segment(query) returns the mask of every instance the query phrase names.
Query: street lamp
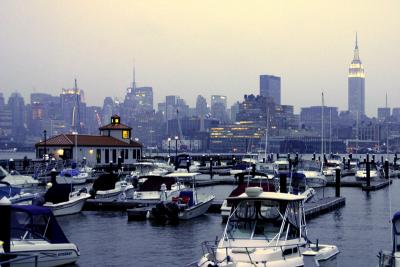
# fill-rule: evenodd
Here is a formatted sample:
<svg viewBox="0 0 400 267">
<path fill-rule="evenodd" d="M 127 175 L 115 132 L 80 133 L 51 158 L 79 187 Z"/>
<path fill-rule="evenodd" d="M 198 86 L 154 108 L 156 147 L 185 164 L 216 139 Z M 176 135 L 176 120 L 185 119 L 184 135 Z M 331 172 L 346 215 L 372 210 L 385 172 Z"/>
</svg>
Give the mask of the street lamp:
<svg viewBox="0 0 400 267">
<path fill-rule="evenodd" d="M 171 139 L 169 136 L 168 141 L 168 157 L 170 157 L 171 148 L 170 145 Z"/>
<path fill-rule="evenodd" d="M 74 132 L 71 134 L 75 135 L 75 163 L 78 164 L 78 149 L 77 140 L 78 132 Z"/>
<path fill-rule="evenodd" d="M 44 137 L 44 158 L 46 157 L 47 151 L 47 131 L 45 130 L 43 131 Z"/>
<path fill-rule="evenodd" d="M 175 144 L 176 142 L 175 147 L 175 152 L 177 158 L 178 148 L 178 141 L 179 137 L 177 136 L 175 136 Z"/>
</svg>

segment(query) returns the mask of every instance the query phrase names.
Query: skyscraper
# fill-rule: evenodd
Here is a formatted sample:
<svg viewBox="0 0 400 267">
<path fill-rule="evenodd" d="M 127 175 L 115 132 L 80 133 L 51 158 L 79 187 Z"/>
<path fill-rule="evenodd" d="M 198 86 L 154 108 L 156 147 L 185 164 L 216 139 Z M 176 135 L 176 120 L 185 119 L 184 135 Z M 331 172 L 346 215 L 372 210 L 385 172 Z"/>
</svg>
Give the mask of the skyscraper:
<svg viewBox="0 0 400 267">
<path fill-rule="evenodd" d="M 15 141 L 19 142 L 23 142 L 25 138 L 25 105 L 23 97 L 19 94 L 19 93 L 16 92 L 12 93 L 8 100 L 8 107 L 11 112 L 12 116 L 12 134 Z"/>
<path fill-rule="evenodd" d="M 365 115 L 365 75 L 363 66 L 359 56 L 358 42 L 356 33 L 356 39 L 354 52 L 354 56 L 349 68 L 348 81 L 348 108 L 350 112 L 354 117 L 358 117 L 364 115 Z"/>
<path fill-rule="evenodd" d="M 63 118 L 66 124 L 66 128 L 74 131 L 81 132 L 81 129 L 84 124 L 85 113 L 86 105 L 84 99 L 84 94 L 83 90 L 78 88 L 77 84 L 77 80 L 75 78 L 74 88 L 62 89 L 62 93 L 60 94 L 61 110 Z"/>
<path fill-rule="evenodd" d="M 199 116 L 204 116 L 208 113 L 207 102 L 205 98 L 201 95 L 199 95 L 197 96 L 196 105 L 196 115 Z"/>
<path fill-rule="evenodd" d="M 280 105 L 281 103 L 281 78 L 277 76 L 269 75 L 260 75 L 260 95 L 269 98 L 273 99 L 274 103 Z"/>
<path fill-rule="evenodd" d="M 212 95 L 211 98 L 211 113 L 213 117 L 217 119 L 222 123 L 224 123 L 228 121 L 227 108 L 227 97 L 222 95 Z"/>
</svg>

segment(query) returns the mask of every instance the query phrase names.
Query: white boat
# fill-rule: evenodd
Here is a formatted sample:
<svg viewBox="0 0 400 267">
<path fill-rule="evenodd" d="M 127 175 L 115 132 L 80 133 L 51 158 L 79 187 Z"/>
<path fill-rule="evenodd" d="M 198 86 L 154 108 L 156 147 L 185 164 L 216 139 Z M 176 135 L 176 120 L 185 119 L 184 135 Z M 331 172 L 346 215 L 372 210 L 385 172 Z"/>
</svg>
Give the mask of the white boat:
<svg viewBox="0 0 400 267">
<path fill-rule="evenodd" d="M 367 177 L 366 163 L 365 162 L 361 162 L 360 161 L 358 170 L 356 171 L 355 178 L 358 180 L 365 181 Z M 381 171 L 375 163 L 370 163 L 370 178 L 373 179 L 378 179 L 382 177 L 384 175 L 381 175 Z"/>
<path fill-rule="evenodd" d="M 327 180 L 325 176 L 321 171 L 321 169 L 319 166 L 318 162 L 310 160 L 301 160 L 297 166 L 296 167 L 296 172 L 299 173 L 304 174 L 306 179 L 307 186 L 310 187 L 315 188 L 322 187 L 326 186 Z"/>
<path fill-rule="evenodd" d="M 393 215 L 392 222 L 392 242 L 393 242 L 391 251 L 380 251 L 378 255 L 379 261 L 379 267 L 396 267 L 400 266 L 400 211 L 398 211 Z"/>
<path fill-rule="evenodd" d="M 157 203 L 160 201 L 168 199 L 171 195 L 187 187 L 182 183 L 175 177 L 161 176 L 153 176 L 147 175 L 149 176 L 143 176 L 138 179 L 142 181 L 140 184 L 139 189 L 133 192 L 133 201 L 140 203 Z"/>
<path fill-rule="evenodd" d="M 87 180 L 89 177 L 89 173 L 87 172 L 81 172 L 77 169 L 64 169 L 57 178 L 57 182 L 60 184 L 72 184 L 74 185 L 85 184 Z"/>
<path fill-rule="evenodd" d="M 81 212 L 83 206 L 88 198 L 90 198 L 90 194 L 83 192 L 75 191 L 70 193 L 69 198 L 67 201 L 61 202 L 59 203 L 45 202 L 43 206 L 50 208 L 55 216 L 59 216 L 75 214 Z"/>
<path fill-rule="evenodd" d="M 273 168 L 276 175 L 279 175 L 280 172 L 289 172 L 289 163 L 288 159 L 284 158 L 280 158 L 273 162 Z"/>
<path fill-rule="evenodd" d="M 39 182 L 30 176 L 22 175 L 18 173 L 18 172 L 14 170 L 10 172 L 9 172 L 2 167 L 0 165 L 0 181 L 8 182 L 11 186 L 16 187 L 32 187 L 37 186 Z"/>
<path fill-rule="evenodd" d="M 1 200 L 4 196 L 5 197 L 13 204 L 26 205 L 30 205 L 35 198 L 37 198 L 37 194 L 35 192 L 35 194 L 27 192 L 23 192 L 22 188 L 13 187 L 9 184 L 6 182 L 0 181 L 0 198 Z"/>
<path fill-rule="evenodd" d="M 134 190 L 134 186 L 130 183 L 125 180 L 121 180 L 118 176 L 114 174 L 110 174 L 106 173 L 99 176 L 94 182 L 90 191 L 91 196 L 96 199 L 111 200 L 111 201 L 116 200 L 125 200 L 132 197 L 132 194 Z"/>
<path fill-rule="evenodd" d="M 209 266 L 250 267 L 273 267 L 324 266 L 336 266 L 336 258 L 339 252 L 338 248 L 333 245 L 312 244 L 308 241 L 303 202 L 305 197 L 291 194 L 272 192 L 264 192 L 258 187 L 250 187 L 240 196 L 228 198 L 233 207 L 232 212 L 228 219 L 222 238 L 216 243 L 215 241 L 202 243 L 204 255 L 198 262 L 197 266 L 205 267 Z"/>
<path fill-rule="evenodd" d="M 10 251 L 15 257 L 10 264 L 11 266 L 26 267 L 35 266 L 35 253 L 37 257 L 38 266 L 43 266 L 48 267 L 72 264 L 76 262 L 80 255 L 78 248 L 75 244 L 70 243 L 62 231 L 50 209 L 45 207 L 33 206 L 12 205 L 12 215 L 13 221 L 11 225 L 11 234 Z M 3 247 L 0 246 L 0 255 L 4 252 Z M 26 255 L 32 255 L 32 257 L 26 257 Z M 2 264 L 0 259 L 0 266 Z"/>
<path fill-rule="evenodd" d="M 163 218 L 161 219 L 177 220 L 175 219 L 184 220 L 188 220 L 202 215 L 207 212 L 213 201 L 215 197 L 214 195 L 198 194 L 195 187 L 195 177 L 200 173 L 172 173 L 165 176 L 168 177 L 173 177 L 188 182 L 192 182 L 192 188 L 187 188 L 176 192 L 169 197 L 166 204 L 162 202 L 156 205 L 151 211 L 151 215 L 148 216 L 158 219 Z M 165 210 L 169 210 L 166 215 Z"/>
</svg>

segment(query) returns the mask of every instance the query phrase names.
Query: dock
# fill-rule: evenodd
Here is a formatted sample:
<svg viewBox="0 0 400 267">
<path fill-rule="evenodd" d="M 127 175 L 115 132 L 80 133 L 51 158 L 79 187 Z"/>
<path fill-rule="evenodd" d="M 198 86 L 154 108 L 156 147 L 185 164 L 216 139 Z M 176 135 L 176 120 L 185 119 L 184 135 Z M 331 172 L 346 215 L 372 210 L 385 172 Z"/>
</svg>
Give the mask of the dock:
<svg viewBox="0 0 400 267">
<path fill-rule="evenodd" d="M 316 217 L 322 214 L 328 213 L 328 212 L 336 210 L 344 206 L 345 204 L 345 198 L 343 197 L 326 197 L 324 198 L 319 200 L 315 202 L 309 202 L 305 203 L 305 208 L 304 206 L 306 218 L 308 219 Z"/>
</svg>

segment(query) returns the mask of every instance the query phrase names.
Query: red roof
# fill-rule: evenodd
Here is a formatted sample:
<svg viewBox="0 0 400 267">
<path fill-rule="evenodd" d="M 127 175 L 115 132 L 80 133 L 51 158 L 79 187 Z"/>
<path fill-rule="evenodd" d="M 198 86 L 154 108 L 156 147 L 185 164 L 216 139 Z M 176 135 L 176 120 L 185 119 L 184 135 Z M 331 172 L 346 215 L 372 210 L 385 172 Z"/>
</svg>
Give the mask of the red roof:
<svg viewBox="0 0 400 267">
<path fill-rule="evenodd" d="M 126 125 L 122 124 L 114 124 L 110 123 L 110 124 L 100 127 L 99 130 L 132 130 L 132 128 Z"/>
<path fill-rule="evenodd" d="M 77 146 L 98 147 L 143 147 L 140 143 L 130 140 L 130 143 L 125 142 L 113 137 L 109 136 L 87 135 L 82 135 L 64 134 L 54 136 L 46 140 L 46 146 L 75 146 L 75 140 L 77 140 Z M 43 141 L 36 144 L 35 146 L 44 146 L 45 142 Z"/>
</svg>

